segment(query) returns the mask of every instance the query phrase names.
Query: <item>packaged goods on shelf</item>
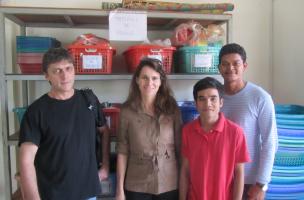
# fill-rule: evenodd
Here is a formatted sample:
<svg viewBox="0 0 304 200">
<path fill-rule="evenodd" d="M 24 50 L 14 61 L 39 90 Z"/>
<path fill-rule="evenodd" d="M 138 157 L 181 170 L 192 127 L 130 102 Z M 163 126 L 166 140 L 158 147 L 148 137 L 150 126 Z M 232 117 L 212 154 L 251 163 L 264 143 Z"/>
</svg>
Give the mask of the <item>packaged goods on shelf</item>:
<svg viewBox="0 0 304 200">
<path fill-rule="evenodd" d="M 100 38 L 92 34 L 83 34 L 76 39 L 72 44 L 68 46 L 68 50 L 74 59 L 75 70 L 77 74 L 112 74 L 112 58 L 114 54 L 115 56 L 116 51 L 110 44 L 106 39 Z"/>
</svg>

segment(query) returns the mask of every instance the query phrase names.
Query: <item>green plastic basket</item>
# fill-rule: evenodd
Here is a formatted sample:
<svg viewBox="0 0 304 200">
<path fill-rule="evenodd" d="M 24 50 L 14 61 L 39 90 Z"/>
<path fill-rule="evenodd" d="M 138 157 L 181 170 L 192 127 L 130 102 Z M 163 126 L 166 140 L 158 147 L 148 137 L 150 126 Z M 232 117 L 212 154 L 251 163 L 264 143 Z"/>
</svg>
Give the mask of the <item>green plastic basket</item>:
<svg viewBox="0 0 304 200">
<path fill-rule="evenodd" d="M 220 49 L 221 49 L 221 45 L 215 45 L 213 46 L 199 46 L 189 47 L 191 46 L 182 47 L 178 50 L 176 51 L 174 59 L 175 61 L 175 69 L 177 73 L 194 73 L 213 74 L 217 74 L 219 73 L 218 66 L 219 62 L 218 58 Z"/>
</svg>

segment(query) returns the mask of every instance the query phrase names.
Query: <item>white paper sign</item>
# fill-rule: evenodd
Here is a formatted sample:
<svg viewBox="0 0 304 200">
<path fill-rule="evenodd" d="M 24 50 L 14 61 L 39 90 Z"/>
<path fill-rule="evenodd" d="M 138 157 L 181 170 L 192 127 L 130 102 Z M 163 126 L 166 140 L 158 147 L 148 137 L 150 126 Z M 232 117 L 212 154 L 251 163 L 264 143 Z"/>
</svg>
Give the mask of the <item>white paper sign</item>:
<svg viewBox="0 0 304 200">
<path fill-rule="evenodd" d="M 82 58 L 83 68 L 86 69 L 102 69 L 102 56 L 100 55 L 83 55 Z"/>
<path fill-rule="evenodd" d="M 146 12 L 124 11 L 111 11 L 109 17 L 109 39 L 111 40 L 122 41 L 143 41 L 147 40 L 147 14 Z"/>
<path fill-rule="evenodd" d="M 194 59 L 194 67 L 209 68 L 212 66 L 212 54 L 195 54 Z"/>
</svg>

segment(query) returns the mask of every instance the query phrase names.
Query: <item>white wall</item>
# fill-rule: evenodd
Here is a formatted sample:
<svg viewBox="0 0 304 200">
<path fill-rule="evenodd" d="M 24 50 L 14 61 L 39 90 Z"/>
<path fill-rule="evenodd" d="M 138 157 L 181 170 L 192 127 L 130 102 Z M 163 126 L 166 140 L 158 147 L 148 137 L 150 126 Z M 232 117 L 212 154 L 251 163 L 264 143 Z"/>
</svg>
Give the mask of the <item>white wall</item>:
<svg viewBox="0 0 304 200">
<path fill-rule="evenodd" d="M 200 0 L 185 1 L 184 2 L 204 3 L 227 2 L 231 2 L 235 4 L 235 10 L 232 12 L 233 16 L 233 26 L 232 30 L 233 34 L 233 40 L 238 43 L 244 46 L 247 51 L 249 67 L 246 73 L 246 78 L 261 85 L 267 90 L 271 92 L 271 88 L 272 82 L 271 77 L 271 55 L 270 51 L 271 29 L 271 22 L 272 0 L 242 0 L 224 1 L 218 0 L 214 1 Z M 35 0 L 3 0 L 2 5 L 36 6 L 63 7 L 97 8 L 100 8 L 101 1 L 95 0 L 89 0 L 85 1 L 79 0 L 68 0 L 64 1 L 60 0 L 47 1 Z M 97 82 L 93 84 L 99 84 L 98 91 L 99 94 L 107 94 L 107 98 L 112 95 L 113 91 L 105 89 L 110 85 L 116 84 L 115 90 L 120 91 L 122 95 L 116 99 L 111 99 L 114 101 L 121 101 L 126 96 L 127 92 L 124 88 L 127 83 L 123 81 L 110 81 L 108 82 Z M 191 98 L 191 92 L 194 81 L 173 81 L 173 88 L 179 100 Z M 0 169 L 0 199 L 4 189 L 1 173 L 3 170 Z M 51 33 L 60 38 L 66 37 L 66 34 L 60 34 L 55 30 Z M 48 87 L 47 84 L 42 84 L 38 86 L 37 90 L 42 89 L 46 91 Z M 73 38 L 79 33 L 76 31 L 74 32 L 69 32 Z M 63 38 L 66 42 L 71 39 Z M 2 156 L 2 148 L 0 151 L 0 156 Z M 0 135 L 0 140 L 3 138 Z"/>
<path fill-rule="evenodd" d="M 235 6 L 235 10 L 233 13 L 233 40 L 237 43 L 241 44 L 245 49 L 247 53 L 248 61 L 247 59 L 248 65 L 247 71 L 244 76 L 250 81 L 252 81 L 264 87 L 267 91 L 271 93 L 271 82 L 270 75 L 271 71 L 270 60 L 271 55 L 270 52 L 271 28 L 271 16 L 272 4 L 271 0 L 255 0 L 251 1 L 245 0 L 234 0 Z"/>
<path fill-rule="evenodd" d="M 304 4 L 304 0 L 294 0 L 290 2 L 285 0 L 274 0 L 273 3 L 274 10 L 273 33 L 273 64 L 274 68 L 273 79 L 273 92 L 276 103 L 291 103 L 304 105 L 304 94 L 303 90 L 304 82 L 304 53 L 303 49 L 304 45 L 303 35 L 304 31 L 304 14 L 303 10 Z"/>
</svg>

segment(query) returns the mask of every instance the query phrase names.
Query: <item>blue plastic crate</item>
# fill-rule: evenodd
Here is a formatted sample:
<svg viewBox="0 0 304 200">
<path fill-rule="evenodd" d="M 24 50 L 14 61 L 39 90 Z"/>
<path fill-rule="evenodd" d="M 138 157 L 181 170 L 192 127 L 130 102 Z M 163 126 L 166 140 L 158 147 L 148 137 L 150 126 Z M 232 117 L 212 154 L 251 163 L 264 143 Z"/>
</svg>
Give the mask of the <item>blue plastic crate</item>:
<svg viewBox="0 0 304 200">
<path fill-rule="evenodd" d="M 278 128 L 278 133 L 279 137 L 282 136 L 293 137 L 301 139 L 304 139 L 304 130 L 290 129 Z"/>
<path fill-rule="evenodd" d="M 188 101 L 184 101 L 186 102 L 178 102 L 182 117 L 183 123 L 185 124 L 195 119 L 199 116 L 199 114 L 196 109 L 194 102 Z"/>
<path fill-rule="evenodd" d="M 17 44 L 17 52 L 20 53 L 31 53 L 46 52 L 49 48 L 56 47 L 60 47 L 61 45 L 61 43 L 54 38 L 48 37 L 29 36 L 16 36 Z"/>
</svg>

